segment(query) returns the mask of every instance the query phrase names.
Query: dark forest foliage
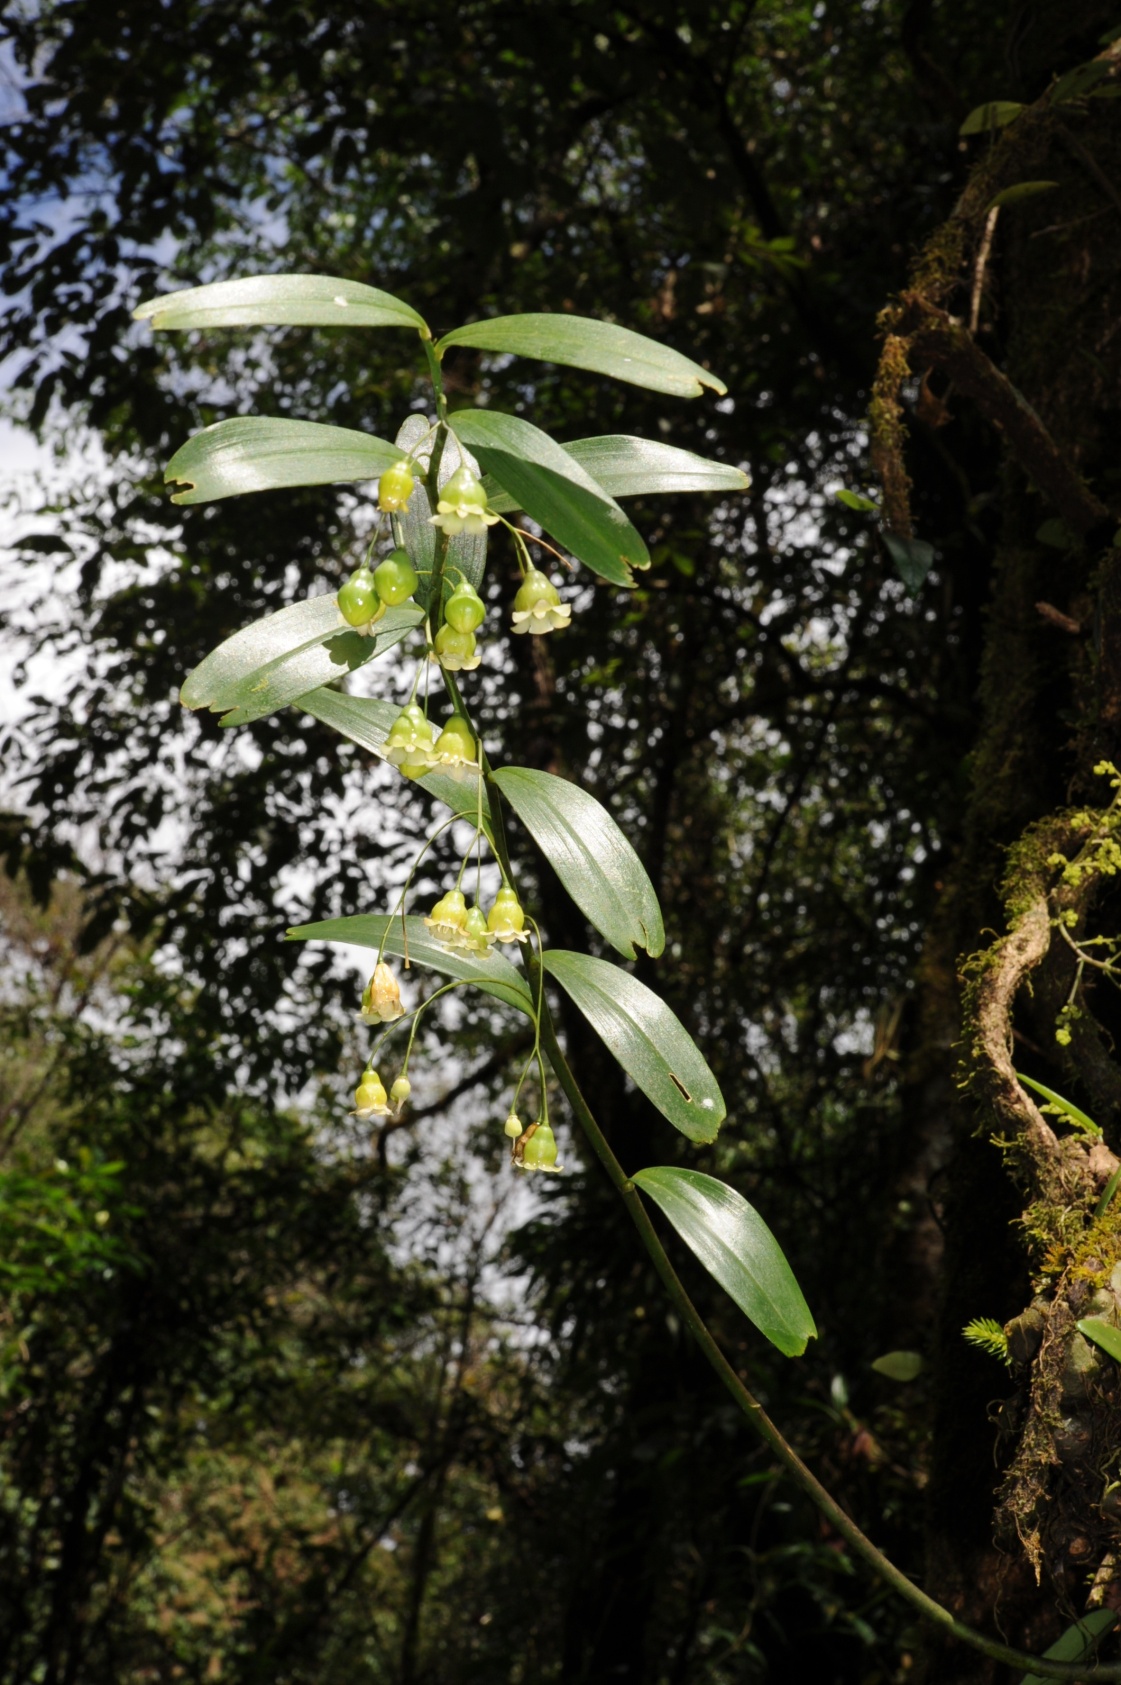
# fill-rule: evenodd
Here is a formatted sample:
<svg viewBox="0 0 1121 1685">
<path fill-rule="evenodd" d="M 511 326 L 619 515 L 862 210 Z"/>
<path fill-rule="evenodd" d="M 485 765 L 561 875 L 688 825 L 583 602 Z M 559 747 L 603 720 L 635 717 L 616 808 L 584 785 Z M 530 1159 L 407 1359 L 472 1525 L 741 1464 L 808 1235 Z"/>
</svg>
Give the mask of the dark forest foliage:
<svg viewBox="0 0 1121 1685">
<path fill-rule="evenodd" d="M 974 1624 L 1043 1649 L 1097 1590 L 1109 1599 L 1116 1521 L 1092 1482 L 1112 1456 L 1109 1372 L 1088 1404 L 1025 1359 L 1012 1375 L 960 1336 L 963 1322 L 1064 1304 L 1063 1346 L 1113 1260 L 1112 1225 L 1084 1226 L 1104 1179 L 1050 1182 L 1027 1150 L 1006 1165 L 988 1137 L 1031 1134 L 994 1061 L 1022 975 L 987 1033 L 957 966 L 1007 927 L 997 888 L 1008 846 L 1041 821 L 1036 845 L 1013 857 L 1012 921 L 1086 841 L 1110 793 L 1092 765 L 1120 758 L 1115 697 L 1118 106 L 1090 85 L 1052 106 L 1054 78 L 1093 58 L 1115 17 L 1103 4 L 639 5 L 476 0 L 464 5 L 29 0 L 5 13 L 12 76 L 0 221 L 11 410 L 52 440 L 97 439 L 107 470 L 52 493 L 13 555 L 7 647 L 43 688 L 5 735 L 4 1047 L 0 1073 L 0 1678 L 6 1681 L 574 1681 L 995 1680 L 1012 1676 L 961 1649 L 938 1651 L 774 1469 L 673 1317 L 601 1174 L 567 1136 L 568 1175 L 528 1202 L 507 1180 L 499 1109 L 523 1046 L 501 1012 L 476 1004 L 427 1039 L 411 1118 L 373 1145 L 344 1117 L 357 1055 L 355 975 L 278 940 L 285 924 L 379 904 L 408 867 L 422 799 L 294 710 L 230 733 L 178 706 L 180 680 L 225 634 L 350 572 L 369 519 L 363 497 L 331 487 L 181 509 L 168 503 L 162 467 L 190 432 L 233 413 L 283 414 L 392 434 L 419 392 L 395 338 L 317 330 L 154 338 L 129 312 L 158 291 L 257 270 L 318 270 L 388 287 L 443 330 L 471 317 L 531 309 L 608 316 L 710 363 L 730 397 L 686 406 L 556 367 L 451 353 L 448 382 L 557 433 L 659 435 L 749 470 L 748 498 L 630 504 L 655 562 L 634 593 L 578 587 L 564 639 L 515 639 L 473 677 L 480 718 L 506 759 L 566 774 L 603 800 L 640 850 L 667 915 L 666 958 L 638 963 L 703 1046 L 730 1106 L 717 1144 L 687 1149 L 573 1017 L 564 1039 L 626 1169 L 677 1161 L 724 1176 L 769 1215 L 822 1330 L 801 1362 L 784 1365 L 686 1256 L 681 1271 L 732 1357 L 820 1475 L 893 1558 Z M 1020 1068 L 1082 1103 L 1117 1147 L 1116 1011 L 1056 940 L 1015 1025 Z M 1028 1444 L 1045 1385 L 1095 1450 L 1047 1492 L 1040 1589 L 999 1484 Z M 898 489 L 903 445 L 914 534 L 935 547 L 935 570 L 912 596 L 874 522 L 834 494 Z M 551 941 L 587 949 L 594 940 L 524 837 L 514 839 Z M 1026 396 L 1057 456 L 1028 466 L 973 350 Z M 1112 933 L 1107 867 L 1096 858 L 1072 920 L 1074 938 Z M 993 98 L 1024 102 L 1023 122 L 961 140 L 965 115 Z M 924 1353 L 920 1379 L 895 1383 L 870 1364 L 897 1347 Z M 895 387 L 877 317 L 897 297 Z M 1051 190 L 989 210 L 997 192 L 1050 179 Z M 514 588 L 500 561 L 487 575 L 495 604 Z M 435 889 L 447 857 L 435 850 L 419 888 Z M 963 325 L 956 350 L 927 306 Z M 1053 1035 L 1069 995 L 1072 1041 Z M 961 1098 L 962 1052 L 980 1074 Z"/>
</svg>

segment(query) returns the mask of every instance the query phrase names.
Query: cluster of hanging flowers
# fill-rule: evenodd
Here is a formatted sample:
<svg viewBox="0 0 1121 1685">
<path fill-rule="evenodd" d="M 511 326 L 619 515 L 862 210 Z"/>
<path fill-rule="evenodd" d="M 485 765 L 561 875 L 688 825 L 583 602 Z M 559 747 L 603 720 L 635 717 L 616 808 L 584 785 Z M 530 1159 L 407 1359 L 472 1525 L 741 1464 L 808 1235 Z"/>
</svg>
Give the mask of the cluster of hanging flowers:
<svg viewBox="0 0 1121 1685">
<path fill-rule="evenodd" d="M 420 579 L 403 544 L 399 518 L 407 510 L 415 488 L 412 459 L 404 458 L 383 473 L 378 485 L 378 510 L 391 516 L 396 546 L 374 569 L 366 561 L 339 590 L 338 605 L 346 623 L 370 637 L 388 609 L 411 601 Z M 482 747 L 468 718 L 457 710 L 440 726 L 416 699 L 415 695 L 394 718 L 384 744 L 384 758 L 410 780 L 438 770 L 459 780 L 472 776 L 480 781 L 478 836 L 482 828 Z M 495 944 L 520 945 L 530 940 L 526 917 L 515 890 L 505 878 L 489 908 L 469 903 L 458 882 L 441 896 L 423 921 L 431 939 L 448 952 L 485 957 Z M 481 662 L 476 635 L 485 620 L 487 609 L 475 585 L 461 573 L 433 617 L 439 623 L 428 629 L 428 658 L 449 672 L 473 671 Z M 548 577 L 531 563 L 521 531 L 512 527 L 523 577 L 513 602 L 512 629 L 517 634 L 543 635 L 569 626 L 572 612 Z M 488 507 L 487 491 L 473 470 L 463 465 L 443 484 L 431 523 L 449 537 L 483 535 L 503 517 Z M 542 1066 L 541 1116 L 524 1126 L 516 1111 L 517 1089 L 504 1126 L 514 1166 L 523 1171 L 559 1172 L 557 1144 L 549 1122 Z M 411 1035 L 402 1073 L 387 1091 L 370 1056 L 355 1092 L 353 1116 L 363 1120 L 398 1116 L 412 1091 L 407 1072 Z M 391 967 L 380 956 L 362 995 L 359 1019 L 368 1026 L 392 1025 L 405 1016 L 399 983 Z M 445 563 L 449 577 L 460 571 Z"/>
<path fill-rule="evenodd" d="M 430 722 L 420 704 L 412 702 L 404 707 L 391 726 L 384 745 L 385 758 L 407 777 L 414 779 L 436 770 L 447 772 L 458 781 L 480 770 L 477 740 L 469 723 L 463 715 L 453 715 L 440 730 Z"/>
<path fill-rule="evenodd" d="M 355 1108 L 352 1114 L 360 1119 L 381 1118 L 398 1115 L 411 1092 L 411 1082 L 403 1075 L 395 1080 L 388 1094 L 377 1072 L 371 1064 L 367 1064 L 354 1095 Z"/>
<path fill-rule="evenodd" d="M 384 616 L 388 607 L 400 606 L 413 596 L 419 581 L 407 552 L 402 548 L 397 548 L 372 571 L 366 562 L 355 570 L 338 593 L 339 609 L 347 623 L 364 635 L 372 636 L 376 625 Z"/>
<path fill-rule="evenodd" d="M 464 894 L 458 887 L 446 892 L 435 904 L 424 922 L 436 942 L 446 950 L 485 953 L 496 941 L 506 944 L 514 942 L 523 943 L 528 940 L 525 915 L 514 890 L 507 885 L 500 889 L 489 912 L 485 914 L 478 904 L 468 907 Z"/>
</svg>

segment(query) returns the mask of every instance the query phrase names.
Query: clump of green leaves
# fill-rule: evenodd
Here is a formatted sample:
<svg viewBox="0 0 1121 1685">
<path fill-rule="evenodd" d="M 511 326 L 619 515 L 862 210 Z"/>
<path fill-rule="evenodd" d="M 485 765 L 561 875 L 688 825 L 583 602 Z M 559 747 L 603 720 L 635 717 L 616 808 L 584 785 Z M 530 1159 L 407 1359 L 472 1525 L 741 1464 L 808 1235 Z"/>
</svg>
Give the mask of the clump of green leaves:
<svg viewBox="0 0 1121 1685">
<path fill-rule="evenodd" d="M 1102 1137 L 1102 1129 L 1086 1113 L 1052 1089 L 1032 1078 L 1017 1071 L 1017 1080 L 1042 1097 L 1044 1102 L 1039 1108 L 1044 1114 L 1060 1118 L 1072 1125 L 1077 1132 L 1087 1139 L 1099 1141 Z"/>
<path fill-rule="evenodd" d="M 481 665 L 474 634 L 486 613 L 480 594 L 490 536 L 508 535 L 522 582 L 512 604 L 512 632 L 539 636 L 566 631 L 572 612 L 530 554 L 530 543 L 567 567 L 569 556 L 606 586 L 631 591 L 650 554 L 616 499 L 668 492 L 737 492 L 749 485 L 743 471 L 653 439 L 609 436 L 561 444 L 527 421 L 491 406 L 450 408 L 440 365 L 453 346 L 565 364 L 683 399 L 727 390 L 715 374 L 663 344 L 607 322 L 551 312 L 499 317 L 463 325 L 438 340 L 412 306 L 376 288 L 320 274 L 244 277 L 150 300 L 134 313 L 158 329 L 302 326 L 407 329 L 417 333 L 431 386 L 434 414 L 406 416 L 393 443 L 362 432 L 276 417 L 236 417 L 208 427 L 177 451 L 166 471 L 178 504 L 193 504 L 300 485 L 377 480 L 376 522 L 365 563 L 339 590 L 293 605 L 229 637 L 186 677 L 180 700 L 220 714 L 223 727 L 245 725 L 293 704 L 360 742 L 475 826 L 456 878 L 424 919 L 406 912 L 411 877 L 448 819 L 424 842 L 393 910 L 300 925 L 289 938 L 358 943 L 378 954 L 360 1016 L 381 1030 L 356 1092 L 356 1117 L 364 1121 L 393 1110 L 374 1064 L 398 1024 L 410 1032 L 394 1094 L 411 1092 L 406 1072 L 418 1020 L 430 1000 L 405 1015 L 388 955 L 450 977 L 438 992 L 477 987 L 531 1021 L 534 1042 L 508 1107 L 513 1120 L 523 1084 L 535 1066 L 539 1115 L 510 1145 L 518 1170 L 559 1170 L 548 1114 L 548 1062 L 564 1087 L 573 1081 L 547 1022 L 544 976 L 557 982 L 640 1090 L 690 1141 L 711 1142 L 726 1112 L 717 1081 L 683 1025 L 649 986 L 597 956 L 546 949 L 538 924 L 521 910 L 506 842 L 503 805 L 522 822 L 579 910 L 626 959 L 663 953 L 665 934 L 656 892 L 635 851 L 606 810 L 569 781 L 531 768 L 493 767 L 460 682 Z M 799 1356 L 817 1330 L 781 1248 L 757 1212 L 725 1184 L 676 1166 L 648 1168 L 633 1178 L 744 1312 L 785 1355 Z M 397 648 L 415 660 L 409 703 L 339 696 L 338 680 Z M 489 915 L 480 906 L 486 852 L 503 883 Z M 438 736 L 432 678 L 438 674 L 453 712 Z M 491 948 L 529 943 L 522 971 Z M 467 908 L 463 879 L 473 869 L 476 905 Z M 506 516 L 528 516 L 537 532 Z M 379 544 L 391 552 L 372 568 Z"/>
</svg>

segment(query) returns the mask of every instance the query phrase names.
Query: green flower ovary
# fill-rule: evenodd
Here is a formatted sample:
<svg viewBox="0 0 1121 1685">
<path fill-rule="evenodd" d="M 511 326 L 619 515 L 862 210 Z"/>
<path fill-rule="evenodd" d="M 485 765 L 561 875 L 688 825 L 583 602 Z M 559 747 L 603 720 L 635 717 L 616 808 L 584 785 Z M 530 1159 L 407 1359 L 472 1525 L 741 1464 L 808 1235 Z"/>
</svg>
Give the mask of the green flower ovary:
<svg viewBox="0 0 1121 1685">
<path fill-rule="evenodd" d="M 356 629 L 368 628 L 384 614 L 385 610 L 376 588 L 374 574 L 364 565 L 354 571 L 348 580 L 339 590 L 337 599 L 340 612 L 347 623 Z"/>
<path fill-rule="evenodd" d="M 418 576 L 405 549 L 396 549 L 379 564 L 372 577 L 380 600 L 388 606 L 398 606 L 413 596 L 418 584 Z"/>
<path fill-rule="evenodd" d="M 485 618 L 486 608 L 475 587 L 463 579 L 454 589 L 445 606 L 445 620 L 457 631 L 463 633 L 474 633 Z"/>
<path fill-rule="evenodd" d="M 414 479 L 407 459 L 403 459 L 381 474 L 378 487 L 378 508 L 387 513 L 400 513 L 406 509 L 414 487 Z"/>
</svg>

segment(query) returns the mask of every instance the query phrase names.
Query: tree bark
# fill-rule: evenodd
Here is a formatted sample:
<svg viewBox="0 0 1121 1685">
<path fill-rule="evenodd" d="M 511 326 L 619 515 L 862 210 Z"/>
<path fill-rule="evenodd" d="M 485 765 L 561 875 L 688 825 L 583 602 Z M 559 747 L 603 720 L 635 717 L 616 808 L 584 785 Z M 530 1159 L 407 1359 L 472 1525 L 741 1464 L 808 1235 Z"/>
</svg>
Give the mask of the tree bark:
<svg viewBox="0 0 1121 1685">
<path fill-rule="evenodd" d="M 1073 945 L 1110 934 L 1108 844 L 1114 828 L 1108 785 L 1093 767 L 1121 754 L 1121 551 L 1112 545 L 1121 506 L 1121 213 L 1109 185 L 1121 178 L 1121 136 L 1113 102 L 1089 99 L 1058 107 L 1045 94 L 987 148 L 957 211 L 919 259 L 912 287 L 886 316 L 888 339 L 873 417 L 889 522 L 904 533 L 910 520 L 909 479 L 899 456 L 899 367 L 951 381 L 950 406 L 971 409 L 1001 437 L 1000 528 L 984 621 L 978 716 L 959 840 L 927 948 L 933 960 L 921 976 L 915 1068 L 952 1070 L 951 1038 L 962 1061 L 956 1101 L 945 1098 L 949 1161 L 938 1205 L 945 1238 L 942 1290 L 934 1341 L 934 1407 L 926 1587 L 964 1619 L 1027 1649 L 1045 1649 L 1090 1601 L 1121 1602 L 1112 1562 L 1121 1531 L 1092 1476 L 1121 1410 L 1112 1367 L 1099 1363 L 1074 1326 L 1087 1311 L 1118 1320 L 1110 1274 L 1121 1252 L 1109 1211 L 1099 1221 L 1094 1209 L 1113 1166 L 1121 1080 L 1112 1042 L 1118 1015 L 1104 974 L 1078 962 Z M 1042 6 L 1033 17 L 1032 71 L 1065 69 L 1102 49 L 1079 38 L 1059 8 Z M 925 1685 L 997 1685 L 1005 1670 L 937 1644 L 924 1657 Z M 1102 1143 L 1043 1113 L 1015 1073 L 1023 1070 L 1085 1107 L 1106 1130 Z M 1010 1371 L 962 1339 L 964 1323 L 993 1316 L 1012 1334 Z M 1009 184 L 1048 179 L 1060 188 L 1005 205 L 993 225 L 991 200 Z M 959 956 L 956 1006 L 947 987 L 948 956 Z M 980 298 L 976 333 L 967 324 L 971 296 Z M 992 246 L 978 274 L 986 223 Z"/>
</svg>

